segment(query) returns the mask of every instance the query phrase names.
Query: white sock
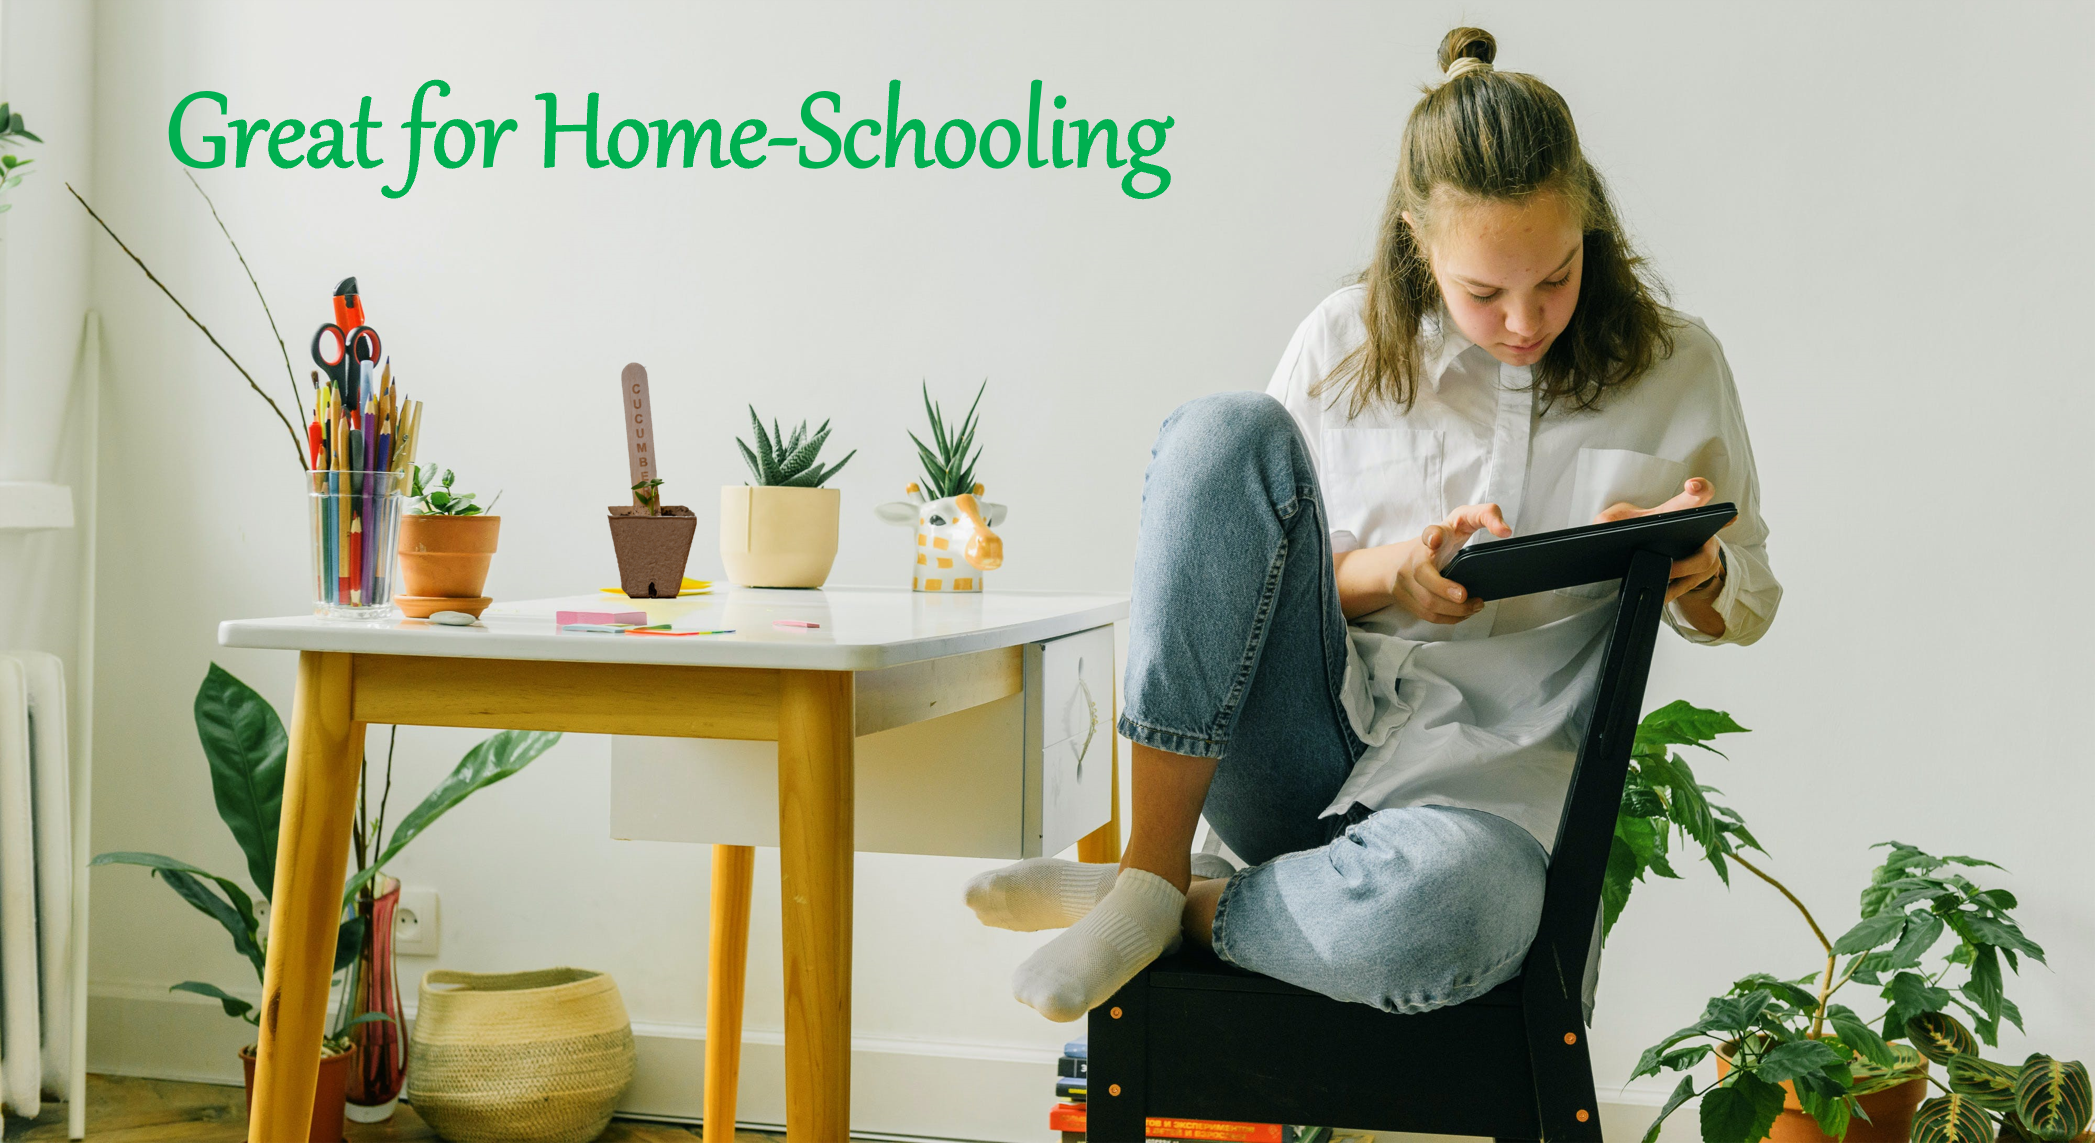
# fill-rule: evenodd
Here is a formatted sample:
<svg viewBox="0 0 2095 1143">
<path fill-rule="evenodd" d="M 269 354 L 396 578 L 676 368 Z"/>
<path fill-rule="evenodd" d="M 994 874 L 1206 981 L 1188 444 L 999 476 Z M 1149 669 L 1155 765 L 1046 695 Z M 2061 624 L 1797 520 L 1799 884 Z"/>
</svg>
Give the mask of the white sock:
<svg viewBox="0 0 2095 1143">
<path fill-rule="evenodd" d="M 1024 932 L 1067 927 L 1084 918 L 1112 887 L 1120 870 L 1116 864 L 1088 864 L 1052 858 L 1032 858 L 982 874 L 968 881 L 964 893 L 966 903 L 985 925 Z"/>
<path fill-rule="evenodd" d="M 1165 950 L 1180 934 L 1185 895 L 1163 879 L 1143 870 L 1130 868 L 1118 877 L 1113 887 L 1088 915 L 1029 957 L 1013 974 L 1014 995 L 1052 1020 L 1067 1022 L 1080 1018 L 1108 998 Z"/>
</svg>

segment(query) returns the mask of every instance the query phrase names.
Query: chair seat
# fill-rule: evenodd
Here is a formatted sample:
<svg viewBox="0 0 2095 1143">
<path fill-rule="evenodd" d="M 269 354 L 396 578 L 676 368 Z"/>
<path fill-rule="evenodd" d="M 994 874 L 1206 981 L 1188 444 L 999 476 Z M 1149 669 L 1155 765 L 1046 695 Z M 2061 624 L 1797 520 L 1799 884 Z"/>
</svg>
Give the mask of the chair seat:
<svg viewBox="0 0 2095 1143">
<path fill-rule="evenodd" d="M 1117 1060 L 1139 1059 L 1146 1115 L 1364 1127 L 1434 1133 L 1532 1137 L 1538 1134 L 1533 1082 L 1517 979 L 1463 1004 L 1416 1014 L 1393 1014 L 1365 1004 L 1346 1002 L 1223 963 L 1206 950 L 1186 949 L 1156 962 L 1092 1018 L 1093 1060 L 1103 1047 Z M 1169 1043 L 1140 1042 L 1114 1035 L 1123 1029 L 1142 1040 L 1139 1025 L 1171 1029 Z M 1092 1111 L 1116 1099 L 1095 1075 Z"/>
<path fill-rule="evenodd" d="M 1155 961 L 1147 971 L 1150 987 L 1264 993 L 1309 996 L 1325 999 L 1321 994 L 1225 963 L 1210 951 L 1187 944 L 1178 951 Z M 1483 995 L 1464 1002 L 1462 1007 L 1520 1007 L 1520 977 L 1516 976 Z"/>
</svg>

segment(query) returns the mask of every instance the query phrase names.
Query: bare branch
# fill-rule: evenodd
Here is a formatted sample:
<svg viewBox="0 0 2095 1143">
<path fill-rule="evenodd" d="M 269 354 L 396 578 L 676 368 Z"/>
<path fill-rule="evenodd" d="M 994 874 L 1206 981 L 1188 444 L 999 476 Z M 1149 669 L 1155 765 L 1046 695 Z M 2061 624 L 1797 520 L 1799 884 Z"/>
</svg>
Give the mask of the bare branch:
<svg viewBox="0 0 2095 1143">
<path fill-rule="evenodd" d="M 67 189 L 98 224 L 140 268 L 148 278 L 208 339 L 247 381 L 252 389 L 265 400 L 276 414 L 293 440 L 295 453 L 302 470 L 310 470 L 307 454 L 307 442 L 292 425 L 275 401 L 264 392 L 251 375 L 230 353 L 207 327 L 189 311 L 93 209 L 68 182 Z"/>
<path fill-rule="evenodd" d="M 292 386 L 294 410 L 301 412 L 301 421 L 308 419 L 297 385 L 297 379 L 288 358 L 288 350 L 268 304 L 243 254 L 216 210 L 215 204 L 194 177 L 193 173 L 185 168 L 184 174 L 204 199 L 222 233 L 227 239 L 247 275 L 279 344 L 288 379 Z"/>
</svg>

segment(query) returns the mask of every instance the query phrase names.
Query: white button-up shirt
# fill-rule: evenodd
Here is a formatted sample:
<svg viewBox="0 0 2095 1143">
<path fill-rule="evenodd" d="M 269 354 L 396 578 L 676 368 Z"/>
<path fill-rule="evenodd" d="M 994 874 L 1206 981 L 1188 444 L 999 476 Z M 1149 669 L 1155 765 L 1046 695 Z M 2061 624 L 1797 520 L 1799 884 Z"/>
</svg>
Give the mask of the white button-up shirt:
<svg viewBox="0 0 2095 1143">
<path fill-rule="evenodd" d="M 1772 621 L 1782 592 L 1769 567 L 1756 472 L 1738 397 L 1720 345 L 1699 320 L 1680 316 L 1673 352 L 1630 385 L 1606 392 L 1597 409 L 1547 408 L 1533 390 L 1529 368 L 1503 365 L 1443 320 L 1429 324 L 1425 379 L 1409 412 L 1377 406 L 1349 419 L 1344 394 L 1308 392 L 1364 339 L 1361 286 L 1333 293 L 1299 326 L 1267 389 L 1297 420 L 1316 466 L 1336 552 L 1409 540 L 1462 504 L 1497 503 L 1516 536 L 1586 524 L 1616 501 L 1652 507 L 1678 494 L 1691 475 L 1711 481 L 1714 502 L 1736 502 L 1740 516 L 1719 538 L 1728 571 L 1714 610 L 1726 621 L 1723 637 L 1706 637 L 1669 606 L 1667 622 L 1693 643 L 1752 643 Z M 1352 621 L 1343 702 L 1355 730 L 1368 747 L 1325 815 L 1359 803 L 1375 809 L 1438 804 L 1506 816 L 1552 848 L 1610 626 L 1617 585 L 1604 584 L 1497 601 L 1456 625 L 1431 624 L 1393 606 Z"/>
</svg>

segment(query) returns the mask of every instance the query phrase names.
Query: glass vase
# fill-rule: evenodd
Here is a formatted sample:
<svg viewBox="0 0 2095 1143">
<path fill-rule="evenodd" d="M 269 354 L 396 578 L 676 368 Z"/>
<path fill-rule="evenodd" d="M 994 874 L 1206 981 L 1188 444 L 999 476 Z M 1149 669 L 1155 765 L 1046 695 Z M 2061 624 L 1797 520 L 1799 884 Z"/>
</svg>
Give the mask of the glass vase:
<svg viewBox="0 0 2095 1143">
<path fill-rule="evenodd" d="M 381 1122 L 392 1116 L 404 1085 L 408 1054 L 394 952 L 395 919 L 401 887 L 397 879 L 381 876 L 373 880 L 371 897 L 359 899 L 358 911 L 366 922 L 358 953 L 347 969 L 336 1032 L 346 1034 L 359 1050 L 347 1088 L 347 1115 L 352 1122 Z M 387 1018 L 355 1022 L 370 1013 Z"/>
</svg>

